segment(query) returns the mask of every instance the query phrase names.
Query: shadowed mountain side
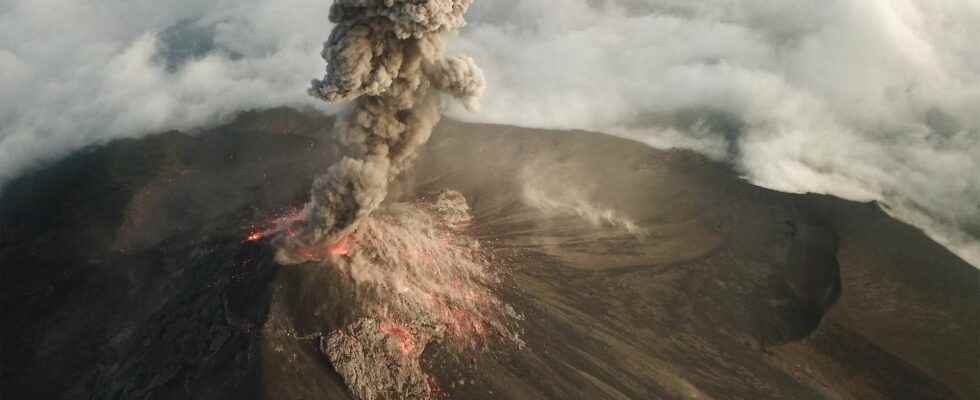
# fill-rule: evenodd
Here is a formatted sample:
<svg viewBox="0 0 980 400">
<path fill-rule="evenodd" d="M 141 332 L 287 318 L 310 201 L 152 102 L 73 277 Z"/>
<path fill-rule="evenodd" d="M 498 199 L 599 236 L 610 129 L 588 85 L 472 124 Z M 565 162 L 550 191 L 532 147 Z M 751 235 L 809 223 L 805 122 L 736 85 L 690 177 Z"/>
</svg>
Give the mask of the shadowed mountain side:
<svg viewBox="0 0 980 400">
<path fill-rule="evenodd" d="M 809 196 L 807 206 L 828 220 L 840 237 L 838 260 L 841 266 L 842 297 L 824 320 L 847 327 L 882 349 L 923 370 L 952 388 L 964 398 L 980 398 L 980 316 L 980 271 L 966 263 L 935 242 L 921 239 L 923 234 L 920 230 L 891 218 L 875 206 L 843 202 L 829 196 Z"/>
<path fill-rule="evenodd" d="M 476 356 L 458 358 L 438 344 L 426 350 L 425 364 L 451 398 L 745 398 L 945 399 L 979 397 L 980 273 L 916 230 L 889 217 L 872 204 L 858 204 L 828 197 L 783 194 L 753 187 L 722 166 L 686 152 L 664 152 L 606 135 L 444 122 L 440 125 L 417 165 L 394 189 L 394 201 L 445 188 L 462 191 L 473 209 L 476 233 L 500 268 L 510 270 L 500 295 L 520 312 L 525 349 L 497 347 Z M 233 123 L 193 137 L 171 133 L 89 149 L 15 181 L 4 190 L 0 204 L 0 323 L 0 394 L 13 398 L 266 398 L 270 399 L 351 398 L 341 378 L 318 349 L 328 327 L 323 314 L 341 313 L 349 300 L 325 283 L 317 266 L 277 267 L 268 245 L 242 242 L 250 227 L 305 201 L 313 178 L 340 154 L 328 139 L 332 120 L 317 114 L 278 109 L 244 114 Z"/>
<path fill-rule="evenodd" d="M 257 398 L 261 388 L 261 331 L 269 306 L 268 283 L 277 270 L 269 248 L 241 243 L 250 225 L 307 196 L 309 181 L 332 160 L 313 139 L 296 133 L 325 135 L 332 121 L 314 114 L 270 112 L 244 115 L 234 123 L 194 137 L 172 132 L 139 140 L 124 140 L 85 150 L 47 168 L 28 175 L 5 187 L 0 205 L 0 321 L 5 328 L 0 340 L 0 393 L 17 398 L 186 398 L 188 391 L 196 398 Z"/>
</svg>

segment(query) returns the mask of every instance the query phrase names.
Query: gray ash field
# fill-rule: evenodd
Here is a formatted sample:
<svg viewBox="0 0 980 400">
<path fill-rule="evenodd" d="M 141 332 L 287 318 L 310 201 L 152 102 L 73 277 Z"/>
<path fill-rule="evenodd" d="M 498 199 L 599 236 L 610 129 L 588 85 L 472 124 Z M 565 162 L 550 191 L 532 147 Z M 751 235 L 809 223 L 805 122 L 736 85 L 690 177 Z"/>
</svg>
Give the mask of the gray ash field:
<svg viewBox="0 0 980 400">
<path fill-rule="evenodd" d="M 498 277 L 492 293 L 520 315 L 515 330 L 524 345 L 490 339 L 477 351 L 459 351 L 436 339 L 420 351 L 421 366 L 431 378 L 430 396 L 458 399 L 980 399 L 980 272 L 910 226 L 894 220 L 876 206 L 822 196 L 782 194 L 751 186 L 727 168 L 690 153 L 658 151 L 633 142 L 594 133 L 548 131 L 442 122 L 415 166 L 396 183 L 389 203 L 411 202 L 448 189 L 462 193 L 474 216 L 466 234 L 477 240 Z M 353 393 L 322 347 L 325 339 L 354 306 L 351 294 L 324 278 L 324 265 L 279 266 L 273 245 L 246 239 L 255 226 L 305 204 L 315 175 L 339 159 L 340 153 L 329 140 L 332 120 L 317 114 L 282 109 L 244 114 L 233 123 L 193 136 L 175 132 L 90 148 L 8 184 L 0 202 L 0 396 L 4 399 L 353 399 Z"/>
</svg>

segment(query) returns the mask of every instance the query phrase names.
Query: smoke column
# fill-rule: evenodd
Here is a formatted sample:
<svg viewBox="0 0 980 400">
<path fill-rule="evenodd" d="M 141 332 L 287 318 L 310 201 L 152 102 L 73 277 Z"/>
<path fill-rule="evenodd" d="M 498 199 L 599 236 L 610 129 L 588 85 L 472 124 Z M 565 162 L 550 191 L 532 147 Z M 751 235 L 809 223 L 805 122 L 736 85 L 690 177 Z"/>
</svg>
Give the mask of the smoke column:
<svg viewBox="0 0 980 400">
<path fill-rule="evenodd" d="M 341 160 L 315 181 L 307 208 L 307 223 L 304 231 L 280 241 L 280 262 L 295 263 L 317 258 L 309 249 L 343 242 L 386 198 L 388 184 L 413 163 L 419 147 L 429 139 L 432 130 L 441 118 L 441 93 L 446 93 L 462 101 L 468 109 L 475 110 L 486 85 L 481 71 L 470 57 L 462 56 L 446 57 L 443 35 L 465 25 L 464 14 L 473 0 L 336 0 L 330 8 L 330 21 L 337 25 L 324 45 L 322 55 L 328 64 L 324 80 L 313 80 L 309 93 L 314 97 L 333 103 L 353 100 L 350 107 L 339 116 L 336 130 L 342 144 L 348 147 L 352 155 Z"/>
</svg>

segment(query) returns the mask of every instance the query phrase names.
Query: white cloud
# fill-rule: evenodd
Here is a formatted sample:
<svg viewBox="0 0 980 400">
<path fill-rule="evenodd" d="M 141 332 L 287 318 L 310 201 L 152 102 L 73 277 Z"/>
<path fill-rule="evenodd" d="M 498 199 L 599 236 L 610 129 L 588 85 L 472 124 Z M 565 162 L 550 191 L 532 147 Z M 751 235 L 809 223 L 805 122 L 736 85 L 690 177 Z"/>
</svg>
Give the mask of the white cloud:
<svg viewBox="0 0 980 400">
<path fill-rule="evenodd" d="M 784 191 L 828 193 L 859 200 L 881 200 L 898 216 L 921 227 L 975 265 L 980 265 L 980 54 L 975 41 L 980 35 L 980 0 L 832 0 L 828 1 L 706 0 L 477 0 L 470 12 L 471 25 L 451 43 L 454 49 L 472 54 L 485 71 L 490 85 L 480 114 L 453 112 L 456 118 L 535 127 L 592 129 L 629 136 L 654 146 L 691 148 L 733 163 L 752 182 Z M 76 0 L 0 0 L 0 182 L 33 164 L 92 143 L 168 129 L 186 129 L 214 123 L 246 108 L 315 104 L 304 93 L 309 80 L 322 74 L 321 43 L 332 27 L 326 22 L 329 3 L 321 0 L 261 0 L 84 2 Z"/>
<path fill-rule="evenodd" d="M 329 33 L 326 5 L 311 1 L 211 1 L 189 0 L 173 2 L 135 1 L 110 3 L 54 0 L 0 1 L 0 157 L 0 181 L 7 180 L 29 167 L 89 144 L 172 129 L 189 129 L 217 123 L 246 108 L 315 104 L 304 93 L 310 79 L 323 73 L 322 61 L 318 57 L 323 37 Z M 197 30 L 207 33 L 211 48 L 200 55 L 192 54 L 171 71 L 161 57 L 167 49 L 191 44 L 164 42 L 175 29 Z M 174 39 L 186 39 L 178 31 Z"/>
<path fill-rule="evenodd" d="M 856 200 L 878 200 L 890 206 L 893 214 L 920 227 L 976 265 L 980 265 L 980 63 L 980 52 L 972 41 L 980 35 L 980 3 L 972 0 L 764 1 L 597 0 L 590 2 L 555 0 L 482 2 L 474 9 L 473 24 L 454 46 L 473 54 L 486 69 L 490 87 L 479 115 L 457 114 L 458 118 L 541 127 L 594 129 L 634 138 L 654 146 L 690 148 L 733 163 L 755 184 L 785 191 L 828 193 Z"/>
</svg>

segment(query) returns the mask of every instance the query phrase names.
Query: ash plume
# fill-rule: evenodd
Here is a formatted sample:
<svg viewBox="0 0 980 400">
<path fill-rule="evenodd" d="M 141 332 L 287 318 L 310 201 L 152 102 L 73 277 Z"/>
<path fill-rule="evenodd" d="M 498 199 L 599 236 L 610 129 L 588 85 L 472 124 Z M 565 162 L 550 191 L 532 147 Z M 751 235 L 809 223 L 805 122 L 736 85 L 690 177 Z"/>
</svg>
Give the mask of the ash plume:
<svg viewBox="0 0 980 400">
<path fill-rule="evenodd" d="M 309 94 L 330 103 L 352 101 L 349 108 L 340 116 L 336 128 L 341 143 L 349 148 L 352 154 L 333 166 L 314 183 L 309 204 L 309 219 L 304 232 L 281 242 L 280 260 L 286 262 L 306 261 L 299 250 L 316 245 L 338 243 L 356 229 L 366 216 L 379 207 L 387 195 L 387 185 L 412 163 L 419 147 L 429 139 L 432 130 L 441 118 L 441 94 L 445 93 L 461 100 L 468 109 L 475 109 L 486 85 L 481 71 L 470 57 L 446 56 L 443 35 L 465 25 L 463 16 L 473 0 L 337 0 L 331 7 L 329 20 L 337 25 L 324 45 L 322 56 L 327 62 L 327 74 L 322 80 L 313 80 Z"/>
</svg>

